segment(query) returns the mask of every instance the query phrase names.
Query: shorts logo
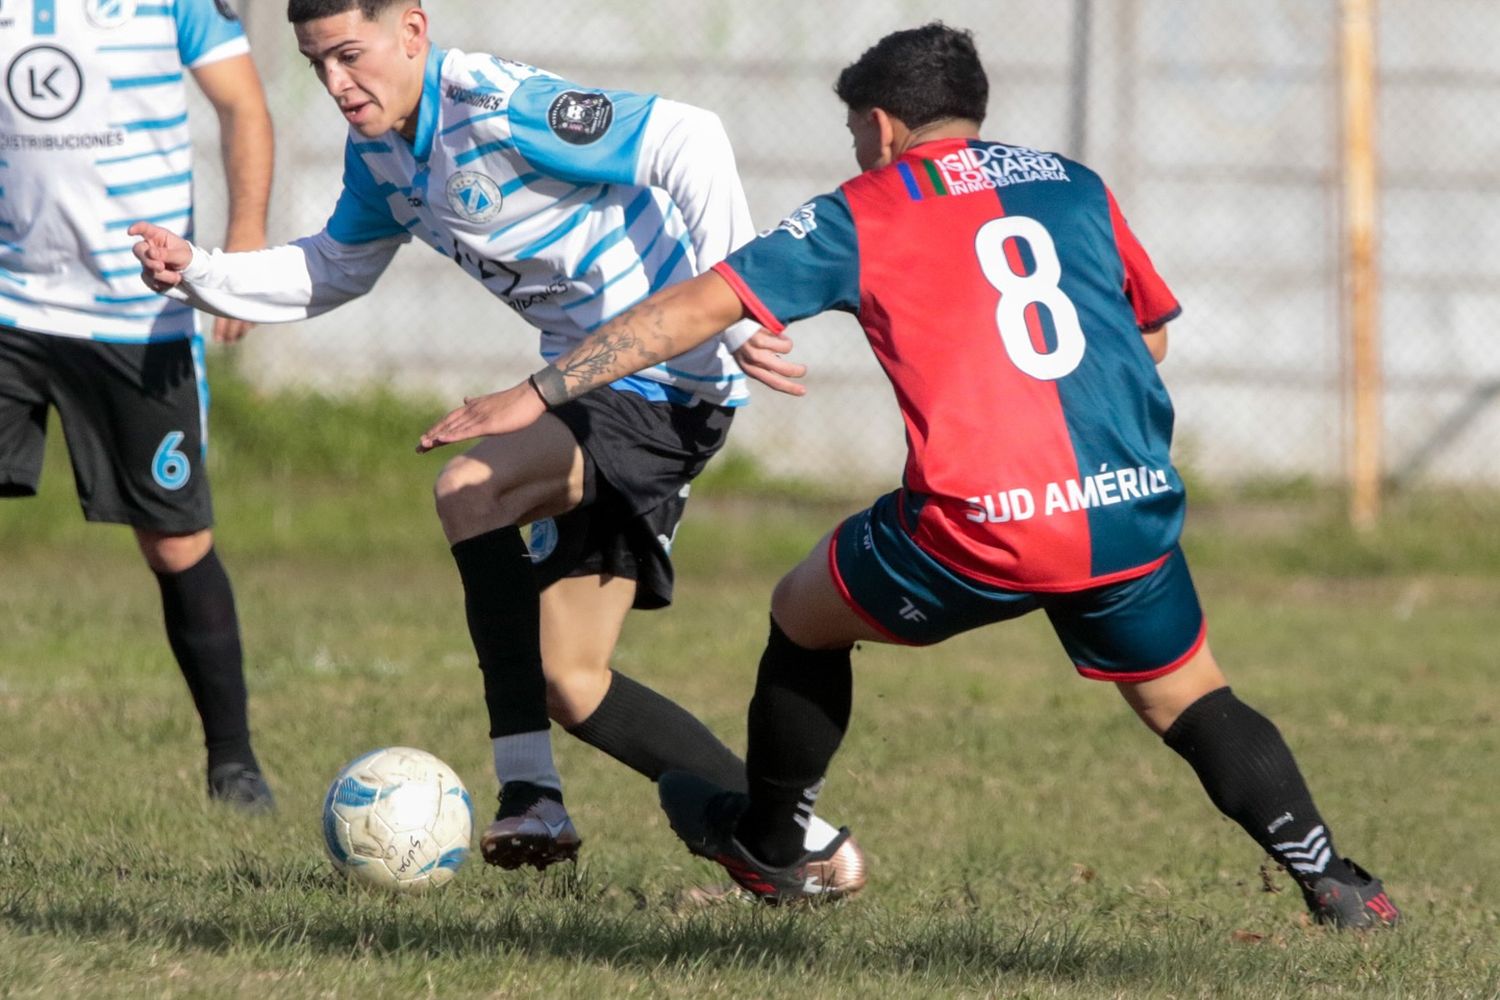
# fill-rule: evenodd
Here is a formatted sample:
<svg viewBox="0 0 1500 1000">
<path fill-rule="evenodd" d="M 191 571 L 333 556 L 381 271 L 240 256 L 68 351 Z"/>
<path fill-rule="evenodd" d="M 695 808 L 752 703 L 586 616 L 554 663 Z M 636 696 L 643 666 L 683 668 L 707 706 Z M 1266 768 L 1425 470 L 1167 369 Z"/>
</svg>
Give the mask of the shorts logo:
<svg viewBox="0 0 1500 1000">
<path fill-rule="evenodd" d="M 76 107 L 82 95 L 84 82 L 79 65 L 67 51 L 52 45 L 36 45 L 22 51 L 12 61 L 6 73 L 6 85 L 12 101 L 27 116 L 39 121 L 53 121 L 64 117 Z"/>
<path fill-rule="evenodd" d="M 214 0 L 216 8 L 221 16 L 229 21 L 239 21 L 238 15 L 234 8 L 228 0 Z"/>
<path fill-rule="evenodd" d="M 136 0 L 86 0 L 85 7 L 86 18 L 95 26 L 104 29 L 119 28 L 134 17 L 137 5 Z"/>
<path fill-rule="evenodd" d="M 614 108 L 609 98 L 601 93 L 587 93 L 568 91 L 558 96 L 551 105 L 548 112 L 548 123 L 555 134 L 565 142 L 575 145 L 587 145 L 595 142 L 606 134 L 612 124 Z"/>
<path fill-rule="evenodd" d="M 478 223 L 489 221 L 499 213 L 503 197 L 498 185 L 485 175 L 470 171 L 461 171 L 450 178 L 446 188 L 449 202 L 455 212 L 468 221 Z"/>
<path fill-rule="evenodd" d="M 923 622 L 927 620 L 927 616 L 915 605 L 909 597 L 903 596 L 903 605 L 898 613 L 901 618 L 909 622 Z"/>
<path fill-rule="evenodd" d="M 534 564 L 541 563 L 551 556 L 556 549 L 559 539 L 559 533 L 554 519 L 546 518 L 531 524 L 528 547 L 531 560 Z"/>
</svg>

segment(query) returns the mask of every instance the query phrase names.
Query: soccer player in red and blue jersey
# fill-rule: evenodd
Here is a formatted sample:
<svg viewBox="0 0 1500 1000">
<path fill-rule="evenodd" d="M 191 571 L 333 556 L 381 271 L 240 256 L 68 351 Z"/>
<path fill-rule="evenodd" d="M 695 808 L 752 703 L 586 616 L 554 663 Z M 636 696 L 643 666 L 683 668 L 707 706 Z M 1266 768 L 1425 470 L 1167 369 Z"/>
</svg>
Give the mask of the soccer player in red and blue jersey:
<svg viewBox="0 0 1500 1000">
<path fill-rule="evenodd" d="M 818 894 L 801 831 L 847 725 L 851 700 L 850 648 L 858 640 L 928 645 L 970 629 L 1043 609 L 1080 675 L 1113 682 L 1142 720 L 1193 767 L 1214 803 L 1292 873 L 1316 919 L 1349 928 L 1394 924 L 1400 917 L 1378 881 L 1340 855 L 1279 730 L 1233 694 L 1207 645 L 1204 617 L 1179 542 L 1186 495 L 1169 456 L 1174 410 L 1155 368 L 1166 352 L 1166 324 L 1181 311 L 1099 176 L 1064 156 L 979 138 L 989 87 L 969 33 L 934 24 L 886 37 L 843 72 L 838 82 L 862 175 L 817 199 L 707 273 L 638 306 L 519 387 L 471 402 L 428 432 L 423 447 L 524 427 L 548 407 L 688 348 L 745 315 L 778 333 L 790 322 L 835 308 L 856 315 L 895 391 L 910 444 L 902 487 L 837 527 L 774 590 L 771 631 L 749 713 L 748 796 L 717 789 L 685 774 L 662 777 L 660 795 L 674 827 L 694 850 L 721 863 L 744 889 L 774 902 Z"/>
</svg>

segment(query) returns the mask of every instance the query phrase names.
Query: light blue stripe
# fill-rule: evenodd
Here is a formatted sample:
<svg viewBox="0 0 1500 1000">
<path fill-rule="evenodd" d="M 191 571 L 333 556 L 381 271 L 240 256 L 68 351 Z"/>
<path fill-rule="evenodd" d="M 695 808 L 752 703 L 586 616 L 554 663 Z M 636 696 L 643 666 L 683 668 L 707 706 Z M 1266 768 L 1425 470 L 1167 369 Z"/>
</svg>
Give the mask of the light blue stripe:
<svg viewBox="0 0 1500 1000">
<path fill-rule="evenodd" d="M 181 82 L 183 78 L 182 72 L 156 75 L 120 78 L 110 78 L 110 85 L 113 90 L 120 90 L 156 86 Z"/>
<path fill-rule="evenodd" d="M 184 125 L 187 121 L 187 113 L 183 112 L 179 115 L 170 118 L 154 119 L 146 119 L 134 122 L 122 123 L 114 123 L 109 127 L 120 128 L 128 132 L 162 130 Z"/>
<path fill-rule="evenodd" d="M 391 148 L 389 144 L 383 141 L 378 140 L 351 144 L 352 148 L 359 153 L 386 153 L 391 152 Z"/>
<path fill-rule="evenodd" d="M 662 288 L 671 278 L 671 274 L 687 254 L 688 245 L 685 237 L 679 237 L 676 247 L 661 266 L 651 281 L 650 292 L 654 293 Z"/>
<path fill-rule="evenodd" d="M 532 181 L 540 179 L 543 176 L 537 172 L 532 172 L 516 177 L 500 187 L 502 197 L 507 197 L 526 186 Z"/>
<path fill-rule="evenodd" d="M 117 164 L 150 157 L 165 156 L 191 148 L 192 142 L 186 142 L 161 150 L 150 150 L 145 152 L 123 156 L 100 159 L 94 162 L 99 166 Z"/>
<path fill-rule="evenodd" d="M 154 302 L 160 299 L 160 295 L 152 294 L 135 296 L 118 296 L 94 295 L 95 304 L 108 305 L 123 305 L 138 304 L 144 302 Z"/>
<path fill-rule="evenodd" d="M 157 343 L 182 340 L 191 338 L 196 332 L 192 330 L 184 331 L 159 331 L 140 336 L 100 332 L 91 333 L 91 339 L 99 342 L 125 344 L 148 343 Z"/>
<path fill-rule="evenodd" d="M 0 278 L 11 281 L 20 287 L 25 287 L 27 283 L 26 279 L 3 268 L 0 268 Z"/>
<path fill-rule="evenodd" d="M 563 305 L 563 310 L 567 311 L 578 308 L 591 302 L 603 295 L 606 290 L 644 266 L 642 262 L 638 257 L 631 266 L 606 282 L 588 296 L 575 302 Z M 603 323 L 604 321 L 589 328 L 590 331 Z"/>
<path fill-rule="evenodd" d="M 513 81 L 518 83 L 522 82 L 522 78 L 513 73 L 505 64 L 498 59 L 492 56 L 491 61 L 495 67 Z M 476 78 L 484 79 L 480 73 L 475 73 Z"/>
<path fill-rule="evenodd" d="M 0 247 L 15 253 L 18 254 L 24 254 L 25 252 L 24 248 L 17 244 L 8 241 L 0 240 Z"/>
<path fill-rule="evenodd" d="M 521 250 L 514 256 L 518 260 L 528 260 L 542 250 L 563 238 L 586 220 L 597 199 L 592 199 L 578 208 L 561 224 L 545 235 Z M 602 191 L 600 197 L 604 197 Z"/>
<path fill-rule="evenodd" d="M 49 36 L 56 34 L 56 19 L 55 0 L 35 0 L 33 11 L 33 34 L 40 36 Z"/>
<path fill-rule="evenodd" d="M 141 6 L 136 8 L 136 16 L 145 16 L 149 17 L 158 16 L 162 17 L 171 16 L 172 10 L 170 6 L 162 5 L 155 5 L 151 6 Z"/>
<path fill-rule="evenodd" d="M 516 146 L 512 140 L 495 140 L 463 153 L 456 157 L 454 162 L 456 166 L 463 166 L 492 153 L 507 149 L 512 149 Z"/>
<path fill-rule="evenodd" d="M 0 159 L 0 168 L 8 168 L 9 164 L 7 160 Z"/>
<path fill-rule="evenodd" d="M 102 53 L 156 51 L 177 51 L 179 47 L 175 44 L 126 44 L 124 45 L 109 45 L 97 47 L 96 52 Z"/>
<path fill-rule="evenodd" d="M 15 226 L 12 222 L 5 220 L 0 220 L 0 229 L 14 230 Z"/>
<path fill-rule="evenodd" d="M 100 256 L 117 253 L 130 253 L 133 249 L 132 245 L 120 247 L 102 249 L 91 251 L 90 256 Z"/>
<path fill-rule="evenodd" d="M 166 220 L 176 218 L 185 218 L 191 216 L 191 206 L 189 205 L 177 210 L 169 211 L 152 216 L 128 218 L 105 223 L 105 229 L 112 231 L 119 231 L 127 229 L 136 222 L 141 221 L 152 223 L 160 223 Z"/>
<path fill-rule="evenodd" d="M 99 274 L 103 277 L 109 279 L 137 275 L 141 273 L 141 267 L 133 267 L 135 268 L 112 269 L 100 271 Z"/>
<path fill-rule="evenodd" d="M 508 110 L 501 110 L 482 113 L 456 123 L 442 130 L 439 134 L 445 136 L 473 125 L 481 121 L 508 114 Z"/>
<path fill-rule="evenodd" d="M 651 191 L 647 189 L 642 191 L 627 208 L 622 226 L 603 237 L 584 257 L 572 276 L 576 280 L 586 273 L 602 254 L 625 238 L 629 230 L 652 201 Z"/>
<path fill-rule="evenodd" d="M 534 220 L 542 215 L 562 209 L 569 201 L 591 192 L 598 192 L 598 187 L 592 188 L 580 188 L 571 194 L 519 220 L 492 233 L 488 238 L 488 242 L 493 242 L 499 239 L 517 227 Z"/>
<path fill-rule="evenodd" d="M 676 369 L 664 364 L 658 364 L 655 368 L 680 379 L 715 384 L 725 382 L 743 381 L 747 377 L 742 374 L 723 374 L 712 377 L 697 375 Z"/>
<path fill-rule="evenodd" d="M 122 196 L 167 187 L 189 184 L 192 178 L 192 171 L 186 171 L 175 174 L 106 187 L 106 193 L 111 196 Z"/>
<path fill-rule="evenodd" d="M 17 321 L 15 317 L 0 314 L 0 325 L 11 327 L 15 327 L 17 325 Z"/>
</svg>

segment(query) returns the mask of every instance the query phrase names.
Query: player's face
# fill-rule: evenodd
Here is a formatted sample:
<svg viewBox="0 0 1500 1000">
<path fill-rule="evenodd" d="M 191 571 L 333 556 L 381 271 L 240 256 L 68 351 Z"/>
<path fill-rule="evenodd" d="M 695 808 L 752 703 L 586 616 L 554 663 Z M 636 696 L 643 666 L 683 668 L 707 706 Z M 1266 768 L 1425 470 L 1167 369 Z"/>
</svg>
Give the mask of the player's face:
<svg viewBox="0 0 1500 1000">
<path fill-rule="evenodd" d="M 414 135 L 425 67 L 426 19 L 420 8 L 393 8 L 376 20 L 369 20 L 357 9 L 295 25 L 299 48 L 347 120 L 361 135 L 373 138 L 392 130 Z"/>
<path fill-rule="evenodd" d="M 889 165 L 891 158 L 880 120 L 875 111 L 859 112 L 850 109 L 845 122 L 853 138 L 855 155 L 861 171 L 868 171 Z"/>
</svg>

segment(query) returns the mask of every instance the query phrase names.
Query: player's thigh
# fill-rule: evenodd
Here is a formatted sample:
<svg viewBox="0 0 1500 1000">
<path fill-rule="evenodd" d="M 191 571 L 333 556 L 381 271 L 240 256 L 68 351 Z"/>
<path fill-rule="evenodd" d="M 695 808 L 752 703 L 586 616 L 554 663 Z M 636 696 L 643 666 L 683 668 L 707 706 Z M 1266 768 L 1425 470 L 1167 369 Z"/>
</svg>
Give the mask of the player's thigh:
<svg viewBox="0 0 1500 1000">
<path fill-rule="evenodd" d="M 917 546 L 902 525 L 901 507 L 906 496 L 899 491 L 880 498 L 873 506 L 846 519 L 778 588 L 777 619 L 786 630 L 782 615 L 798 615 L 809 631 L 836 629 L 841 636 L 854 632 L 854 621 L 860 626 L 853 638 L 912 645 L 930 645 L 978 627 L 1024 615 L 1039 606 L 1032 595 L 996 588 L 956 574 Z M 810 605 L 804 594 L 815 594 L 823 599 Z"/>
<path fill-rule="evenodd" d="M 35 496 L 43 463 L 48 409 L 48 360 L 40 336 L 0 326 L 0 497 Z"/>
<path fill-rule="evenodd" d="M 1147 574 L 1126 581 L 1072 593 L 1040 595 L 1040 599 L 1063 646 L 1081 675 L 1093 679 L 1135 684 L 1163 678 L 1186 666 L 1205 643 L 1206 623 L 1182 550 L 1174 548 L 1162 564 Z"/>
<path fill-rule="evenodd" d="M 583 454 L 567 425 L 548 413 L 531 426 L 515 433 L 485 438 L 464 453 L 448 462 L 440 474 L 434 492 L 444 521 L 476 522 L 495 527 L 526 523 L 565 512 L 582 501 L 585 465 Z"/>
<path fill-rule="evenodd" d="M 197 346 L 188 339 L 149 344 L 117 344 L 54 338 L 53 401 L 58 410 L 85 516 L 91 521 L 126 524 L 166 535 L 190 535 L 212 526 L 211 496 L 206 471 L 206 387 Z"/>
<path fill-rule="evenodd" d="M 889 637 L 873 626 L 852 608 L 841 593 L 830 566 L 830 549 L 834 534 L 824 537 L 804 559 L 780 580 L 773 591 L 771 614 L 784 633 L 797 644 L 810 649 L 839 648 L 857 641 L 890 641 Z"/>
</svg>

